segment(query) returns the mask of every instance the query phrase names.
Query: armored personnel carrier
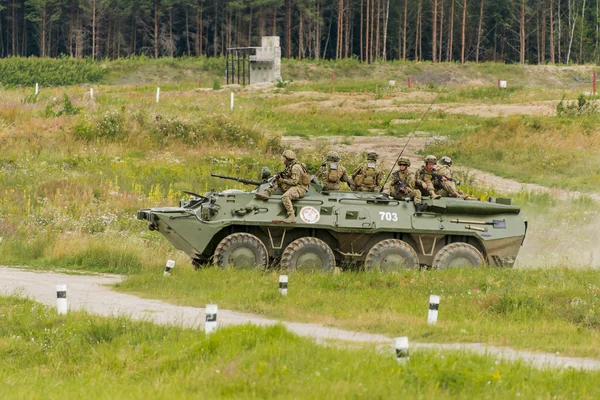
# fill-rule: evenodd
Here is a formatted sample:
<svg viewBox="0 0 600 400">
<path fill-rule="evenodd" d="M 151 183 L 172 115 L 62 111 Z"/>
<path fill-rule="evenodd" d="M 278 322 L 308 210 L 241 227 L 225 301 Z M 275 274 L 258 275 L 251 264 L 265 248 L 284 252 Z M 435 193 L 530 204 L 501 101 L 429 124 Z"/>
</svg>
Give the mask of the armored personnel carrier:
<svg viewBox="0 0 600 400">
<path fill-rule="evenodd" d="M 484 264 L 500 267 L 512 267 L 525 237 L 527 226 L 520 213 L 520 207 L 512 205 L 510 199 L 490 198 L 487 202 L 471 201 L 453 198 L 423 199 L 428 206 L 426 211 L 418 213 L 412 202 L 378 198 L 378 193 L 337 191 L 325 192 L 317 182 L 311 182 L 307 196 L 294 202 L 298 223 L 286 224 L 280 222 L 287 216 L 279 195 L 274 194 L 267 200 L 256 199 L 254 194 L 265 189 L 270 184 L 268 180 L 255 181 L 223 176 L 218 176 L 256 186 L 252 191 L 234 190 L 212 191 L 202 195 L 186 192 L 193 197 L 176 207 L 144 209 L 137 212 L 137 219 L 147 221 L 150 230 L 160 232 L 173 246 L 189 255 L 197 268 L 208 263 L 225 266 L 266 268 L 272 266 L 288 269 L 310 269 L 329 270 L 335 267 L 385 271 L 421 268 L 479 267 Z"/>
</svg>

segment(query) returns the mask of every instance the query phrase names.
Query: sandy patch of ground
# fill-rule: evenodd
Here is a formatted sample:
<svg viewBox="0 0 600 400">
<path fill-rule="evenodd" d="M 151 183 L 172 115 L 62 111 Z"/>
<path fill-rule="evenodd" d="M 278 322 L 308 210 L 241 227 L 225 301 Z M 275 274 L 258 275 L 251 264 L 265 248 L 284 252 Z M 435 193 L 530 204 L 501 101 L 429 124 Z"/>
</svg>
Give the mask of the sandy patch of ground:
<svg viewBox="0 0 600 400">
<path fill-rule="evenodd" d="M 541 116 L 554 115 L 558 101 L 537 101 L 524 103 L 496 104 L 486 104 L 474 102 L 470 103 L 438 103 L 430 105 L 436 98 L 438 94 L 433 92 L 416 91 L 404 92 L 393 92 L 383 93 L 382 98 L 377 98 L 373 93 L 327 93 L 312 91 L 305 91 L 286 94 L 270 93 L 263 93 L 260 97 L 269 98 L 285 98 L 287 103 L 290 99 L 297 99 L 295 103 L 282 105 L 276 109 L 280 110 L 293 111 L 312 110 L 350 113 L 371 111 L 380 112 L 396 112 L 400 113 L 413 112 L 423 112 L 431 106 L 432 111 L 441 111 L 452 114 L 474 115 L 484 117 L 495 117 L 515 115 L 534 115 Z"/>
</svg>

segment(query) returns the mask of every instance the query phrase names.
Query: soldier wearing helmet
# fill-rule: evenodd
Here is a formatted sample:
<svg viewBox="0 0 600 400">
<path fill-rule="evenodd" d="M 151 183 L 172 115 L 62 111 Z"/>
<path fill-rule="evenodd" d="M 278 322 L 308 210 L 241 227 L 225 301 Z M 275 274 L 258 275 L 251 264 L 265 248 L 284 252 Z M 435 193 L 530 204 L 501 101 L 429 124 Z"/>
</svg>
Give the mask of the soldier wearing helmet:
<svg viewBox="0 0 600 400">
<path fill-rule="evenodd" d="M 282 153 L 282 162 L 285 166 L 285 170 L 273 176 L 273 187 L 267 189 L 263 192 L 256 193 L 255 197 L 263 200 L 267 200 L 273 192 L 279 188 L 283 191 L 283 195 L 281 196 L 282 202 L 287 212 L 288 217 L 280 222 L 289 223 L 295 223 L 296 221 L 292 200 L 296 200 L 302 198 L 306 195 L 310 181 L 310 176 L 304 165 L 297 161 L 295 152 L 287 150 Z"/>
<path fill-rule="evenodd" d="M 355 191 L 359 191 L 372 192 L 379 191 L 383 180 L 383 171 L 379 166 L 377 162 L 378 156 L 376 152 L 371 151 L 367 153 L 367 160 L 361 165 L 354 170 L 351 177 L 354 184 L 352 188 Z"/>
<path fill-rule="evenodd" d="M 340 182 L 346 182 L 352 189 L 353 185 L 353 182 L 347 171 L 343 166 L 339 164 L 340 158 L 339 154 L 334 151 L 329 151 L 326 156 L 326 160 L 321 165 L 321 167 L 316 176 L 320 181 L 324 190 L 330 191 L 331 190 L 340 190 Z"/>
<path fill-rule="evenodd" d="M 435 193 L 433 174 L 435 173 L 435 165 L 437 162 L 437 158 L 433 155 L 429 155 L 424 158 L 424 165 L 418 171 L 416 175 L 416 188 L 420 190 L 423 195 L 430 196 L 433 200 L 442 197 Z"/>
<path fill-rule="evenodd" d="M 410 161 L 407 157 L 400 157 L 397 162 L 399 169 L 393 172 L 390 177 L 383 190 L 383 197 L 389 198 L 390 196 L 395 199 L 400 200 L 407 198 L 412 198 L 417 212 L 426 211 L 427 205 L 422 203 L 422 199 L 421 192 L 415 188 L 416 179 L 414 172 L 409 171 Z"/>
<path fill-rule="evenodd" d="M 453 197 L 472 200 L 476 198 L 471 198 L 466 194 L 456 187 L 458 183 L 453 179 L 452 164 L 452 159 L 447 156 L 443 156 L 439 161 L 440 166 L 436 168 L 436 172 L 440 188 L 435 193 L 443 197 Z"/>
</svg>

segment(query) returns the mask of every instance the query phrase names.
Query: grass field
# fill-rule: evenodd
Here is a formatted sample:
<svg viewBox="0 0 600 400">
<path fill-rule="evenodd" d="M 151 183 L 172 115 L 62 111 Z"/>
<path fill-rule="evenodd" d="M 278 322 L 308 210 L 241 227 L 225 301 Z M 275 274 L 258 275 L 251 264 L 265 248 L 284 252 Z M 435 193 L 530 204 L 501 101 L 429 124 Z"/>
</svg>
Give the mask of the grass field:
<svg viewBox="0 0 600 400">
<path fill-rule="evenodd" d="M 0 238 L 0 264 L 129 274 L 118 289 L 180 304 L 204 306 L 211 299 L 223 307 L 297 321 L 307 321 L 393 336 L 406 335 L 419 342 L 479 342 L 579 356 L 600 357 L 599 313 L 600 277 L 598 270 L 599 205 L 586 198 L 559 201 L 548 194 L 519 193 L 513 196 L 531 225 L 516 270 L 428 271 L 388 275 L 345 273 L 339 275 L 291 274 L 289 297 L 277 295 L 277 271 L 191 270 L 188 259 L 134 217 L 139 208 L 177 205 L 184 190 L 243 188 L 241 184 L 209 177 L 211 172 L 256 179 L 263 164 L 277 171 L 282 135 L 392 136 L 405 137 L 414 130 L 427 105 L 450 77 L 457 73 L 436 104 L 492 107 L 535 102 L 552 107 L 563 97 L 570 102 L 589 89 L 592 67 L 566 67 L 393 63 L 364 66 L 354 61 L 310 63 L 285 60 L 281 70 L 292 82 L 267 91 L 238 91 L 234 111 L 229 111 L 229 89 L 209 90 L 222 86 L 222 59 L 139 59 L 45 67 L 45 60 L 0 62 L 0 71 L 36 71 L 47 72 L 38 96 L 33 95 L 32 82 L 6 82 L 0 89 Z M 416 352 L 407 368 L 399 368 L 393 356 L 372 351 L 322 348 L 280 328 L 241 327 L 224 329 L 208 339 L 199 332 L 74 313 L 65 319 L 27 300 L 0 298 L 0 398 L 64 397 L 129 398 L 257 398 L 392 397 L 421 398 L 597 398 L 596 373 L 538 371 L 523 365 L 457 353 Z M 582 113 L 577 109 L 564 115 L 494 117 L 433 111 L 418 128 L 430 141 L 423 151 L 453 156 L 456 165 L 465 165 L 526 182 L 590 192 L 600 191 L 600 149 L 597 111 Z M 425 325 L 428 295 L 441 294 L 440 321 L 434 328 Z M 502 194 L 493 188 L 474 186 L 466 176 L 466 190 L 480 198 Z M 314 172 L 327 148 L 320 154 L 299 150 L 300 159 Z M 178 266 L 169 280 L 160 273 L 167 258 L 175 259 Z M 93 76 L 94 100 L 89 95 L 90 87 L 70 79 Z M 346 156 L 343 163 L 351 170 L 360 160 L 360 156 Z M 509 90 L 499 91 L 495 86 L 497 78 L 509 79 Z M 414 80 L 411 91 L 403 86 L 408 75 Z M 156 86 L 161 86 L 160 103 L 155 102 Z M 387 80 L 395 79 L 400 87 L 389 88 Z"/>
<path fill-rule="evenodd" d="M 387 352 L 365 349 L 344 349 L 320 346 L 290 333 L 280 326 L 265 328 L 246 326 L 223 328 L 208 337 L 202 332 L 186 329 L 171 328 L 120 318 L 100 318 L 80 312 L 72 312 L 67 316 L 57 316 L 54 311 L 33 302 L 14 297 L 0 297 L 0 381 L 0 397 L 15 399 L 37 398 L 56 399 L 85 397 L 102 399 L 193 398 L 367 398 L 464 399 L 479 398 L 490 399 L 521 398 L 566 399 L 570 398 L 593 399 L 600 395 L 596 382 L 600 374 L 575 371 L 539 370 L 518 362 L 507 362 L 461 352 L 413 352 L 407 364 L 399 366 L 391 349 Z"/>
<path fill-rule="evenodd" d="M 398 336 L 407 335 L 419 342 L 477 342 L 579 356 L 600 357 L 600 335 L 598 329 L 600 325 L 600 272 L 589 269 L 555 269 L 500 270 L 496 269 L 407 272 L 394 275 L 363 273 L 344 273 L 340 275 L 304 274 L 290 274 L 289 295 L 282 298 L 277 291 L 278 272 L 268 272 L 210 269 L 195 271 L 185 268 L 175 272 L 171 279 L 164 279 L 159 271 L 142 273 L 130 277 L 117 289 L 146 297 L 163 299 L 177 304 L 202 307 L 211 301 L 223 308 L 251 312 L 287 320 L 319 323 L 347 329 Z M 429 294 L 441 295 L 439 323 L 433 328 L 426 325 Z"/>
</svg>

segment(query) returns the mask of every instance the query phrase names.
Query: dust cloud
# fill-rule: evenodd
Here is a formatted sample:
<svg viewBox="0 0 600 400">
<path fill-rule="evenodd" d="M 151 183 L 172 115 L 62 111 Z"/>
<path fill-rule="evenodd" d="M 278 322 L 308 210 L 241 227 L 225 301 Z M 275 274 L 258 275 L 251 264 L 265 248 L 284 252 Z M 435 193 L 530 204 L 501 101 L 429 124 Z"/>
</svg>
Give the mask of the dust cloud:
<svg viewBox="0 0 600 400">
<path fill-rule="evenodd" d="M 524 244 L 517 258 L 516 268 L 542 267 L 588 267 L 600 268 L 600 214 L 599 207 L 590 206 L 586 209 L 578 209 L 578 206 L 565 201 L 558 204 L 545 212 L 531 210 L 528 206 L 523 206 L 523 216 L 528 220 L 529 228 Z"/>
</svg>

